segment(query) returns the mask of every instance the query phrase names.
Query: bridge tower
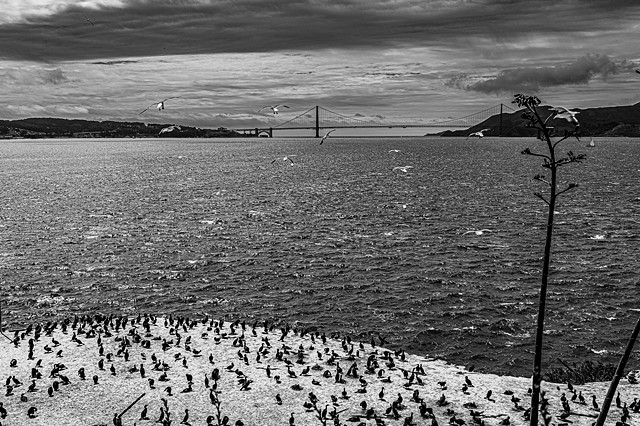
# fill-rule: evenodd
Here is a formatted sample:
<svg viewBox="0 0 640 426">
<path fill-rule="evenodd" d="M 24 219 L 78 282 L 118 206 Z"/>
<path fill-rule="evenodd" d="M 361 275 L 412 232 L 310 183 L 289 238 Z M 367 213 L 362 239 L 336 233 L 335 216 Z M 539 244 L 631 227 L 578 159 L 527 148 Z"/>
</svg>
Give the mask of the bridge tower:
<svg viewBox="0 0 640 426">
<path fill-rule="evenodd" d="M 320 137 L 319 132 L 319 106 L 316 105 L 315 108 L 316 117 L 315 118 L 315 137 L 318 138 Z"/>
</svg>

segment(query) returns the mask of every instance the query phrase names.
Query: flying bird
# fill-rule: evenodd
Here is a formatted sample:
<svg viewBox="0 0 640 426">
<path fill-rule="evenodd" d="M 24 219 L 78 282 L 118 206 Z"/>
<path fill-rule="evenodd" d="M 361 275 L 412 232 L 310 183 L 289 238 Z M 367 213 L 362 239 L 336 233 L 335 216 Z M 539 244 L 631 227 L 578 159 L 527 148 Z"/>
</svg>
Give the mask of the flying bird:
<svg viewBox="0 0 640 426">
<path fill-rule="evenodd" d="M 579 123 L 575 116 L 580 112 L 578 111 L 572 111 L 562 106 L 558 106 L 550 109 L 552 113 L 547 120 L 550 118 L 558 118 L 567 120 L 569 123 L 573 123 L 578 127 Z"/>
<path fill-rule="evenodd" d="M 152 107 L 154 107 L 158 109 L 159 110 L 164 110 L 165 108 L 165 103 L 167 100 L 180 98 L 179 96 L 177 97 L 171 97 L 164 99 L 161 101 L 153 103 L 140 112 L 140 114 L 142 114 Z"/>
<path fill-rule="evenodd" d="M 181 127 L 177 125 L 173 125 L 164 128 L 160 130 L 159 135 L 166 133 L 172 132 L 176 130 L 180 131 L 181 129 Z"/>
<path fill-rule="evenodd" d="M 467 138 L 472 137 L 476 137 L 480 138 L 484 137 L 484 132 L 486 132 L 490 130 L 491 129 L 482 129 L 482 130 L 475 132 L 472 133 L 467 136 Z"/>
<path fill-rule="evenodd" d="M 337 129 L 333 129 L 329 131 L 321 138 L 320 144 L 319 142 L 320 145 L 328 138 L 330 134 L 336 130 Z"/>
<path fill-rule="evenodd" d="M 412 166 L 397 166 L 393 168 L 392 171 L 394 171 L 398 170 L 403 172 L 406 173 L 411 169 L 414 167 Z"/>
<path fill-rule="evenodd" d="M 272 106 L 266 106 L 261 108 L 258 112 L 260 112 L 263 110 L 267 109 L 271 109 L 273 113 L 274 114 L 278 114 L 279 109 L 280 107 L 285 108 L 289 108 L 287 105 L 279 104 Z"/>
<path fill-rule="evenodd" d="M 635 72 L 640 74 L 640 70 L 636 69 Z"/>
<path fill-rule="evenodd" d="M 291 164 L 292 166 L 294 163 L 294 161 L 288 156 L 286 156 L 282 158 L 282 161 L 289 161 Z M 274 163 L 277 161 L 278 161 L 278 159 L 274 159 L 271 163 L 273 164 Z"/>
<path fill-rule="evenodd" d="M 93 26 L 94 24 L 90 19 L 90 18 L 85 15 L 82 16 L 86 19 L 86 21 L 89 23 Z"/>
<path fill-rule="evenodd" d="M 483 229 L 479 230 L 470 230 L 463 233 L 463 235 L 465 235 L 471 233 L 475 234 L 476 235 L 482 235 L 486 232 L 493 232 L 489 229 Z"/>
</svg>

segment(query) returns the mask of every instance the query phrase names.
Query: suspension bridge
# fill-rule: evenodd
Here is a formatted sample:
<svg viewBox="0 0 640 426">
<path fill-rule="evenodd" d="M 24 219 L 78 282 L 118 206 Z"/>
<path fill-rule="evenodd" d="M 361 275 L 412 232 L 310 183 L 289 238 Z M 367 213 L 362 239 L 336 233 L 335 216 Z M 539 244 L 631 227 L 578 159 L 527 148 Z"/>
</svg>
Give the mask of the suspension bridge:
<svg viewBox="0 0 640 426">
<path fill-rule="evenodd" d="M 502 135 L 502 114 L 516 111 L 512 108 L 502 103 L 481 111 L 461 117 L 434 122 L 416 124 L 415 122 L 397 123 L 386 123 L 384 119 L 374 120 L 367 120 L 360 117 L 350 117 L 319 106 L 312 107 L 292 118 L 270 127 L 238 128 L 233 130 L 255 137 L 273 137 L 274 131 L 303 130 L 315 130 L 315 137 L 320 137 L 321 129 L 394 128 L 469 128 L 481 123 L 491 117 L 499 115 L 500 119 L 499 130 L 499 135 Z"/>
</svg>

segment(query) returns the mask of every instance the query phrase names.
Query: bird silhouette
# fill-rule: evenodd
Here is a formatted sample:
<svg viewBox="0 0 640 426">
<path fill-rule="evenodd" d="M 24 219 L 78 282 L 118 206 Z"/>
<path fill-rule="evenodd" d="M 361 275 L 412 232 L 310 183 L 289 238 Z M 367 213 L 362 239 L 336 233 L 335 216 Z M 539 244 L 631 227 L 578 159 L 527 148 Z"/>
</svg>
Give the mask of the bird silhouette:
<svg viewBox="0 0 640 426">
<path fill-rule="evenodd" d="M 147 418 L 147 413 L 148 409 L 146 404 L 143 408 L 140 415 L 140 419 L 138 420 L 149 420 L 148 416 Z"/>
</svg>

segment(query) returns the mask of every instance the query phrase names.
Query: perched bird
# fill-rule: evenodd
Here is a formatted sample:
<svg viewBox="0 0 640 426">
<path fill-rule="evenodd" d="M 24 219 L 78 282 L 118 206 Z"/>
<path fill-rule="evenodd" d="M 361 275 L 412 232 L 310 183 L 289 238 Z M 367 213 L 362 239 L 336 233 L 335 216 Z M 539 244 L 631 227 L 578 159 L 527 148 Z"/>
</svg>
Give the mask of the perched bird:
<svg viewBox="0 0 640 426">
<path fill-rule="evenodd" d="M 273 113 L 274 114 L 278 114 L 279 109 L 280 107 L 285 108 L 289 108 L 289 106 L 281 104 L 277 104 L 273 106 L 266 106 L 261 108 L 258 112 L 260 112 L 263 110 L 267 109 L 271 109 Z"/>
<path fill-rule="evenodd" d="M 37 408 L 33 406 L 27 410 L 27 414 L 29 418 L 34 418 L 37 416 L 36 411 L 37 413 Z"/>
<path fill-rule="evenodd" d="M 191 424 L 188 421 L 189 417 L 189 413 L 188 409 L 185 409 L 185 414 L 182 421 L 181 420 L 180 424 L 189 425 Z"/>
<path fill-rule="evenodd" d="M 138 420 L 149 420 L 148 416 L 147 418 L 147 413 L 148 409 L 146 404 L 143 408 L 140 415 L 140 419 Z"/>
<path fill-rule="evenodd" d="M 322 145 L 324 141 L 328 138 L 330 134 L 336 130 L 337 129 L 333 129 L 329 131 L 323 136 L 322 137 L 319 144 Z"/>
<path fill-rule="evenodd" d="M 166 98 L 161 101 L 153 103 L 147 107 L 142 111 L 138 114 L 142 114 L 152 107 L 154 107 L 158 109 L 159 110 L 164 110 L 165 108 L 165 103 L 167 100 L 180 98 L 179 96 L 177 97 L 172 97 Z"/>
<path fill-rule="evenodd" d="M 471 133 L 467 136 L 467 138 L 472 137 L 484 138 L 484 132 L 486 132 L 490 130 L 490 129 L 486 128 L 488 129 L 482 129 L 482 130 Z"/>
</svg>

